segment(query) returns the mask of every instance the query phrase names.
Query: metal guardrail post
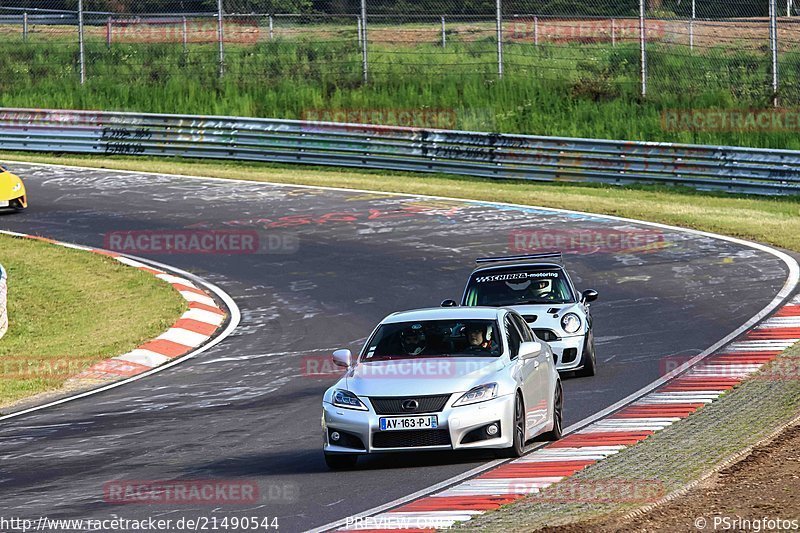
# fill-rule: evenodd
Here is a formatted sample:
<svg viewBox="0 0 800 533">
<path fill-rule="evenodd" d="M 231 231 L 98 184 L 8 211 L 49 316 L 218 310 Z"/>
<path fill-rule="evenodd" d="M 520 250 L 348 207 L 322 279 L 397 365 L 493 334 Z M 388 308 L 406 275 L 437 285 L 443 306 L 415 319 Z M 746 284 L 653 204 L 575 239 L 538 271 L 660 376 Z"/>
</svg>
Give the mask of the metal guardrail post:
<svg viewBox="0 0 800 533">
<path fill-rule="evenodd" d="M 646 98 L 647 92 L 647 66 L 646 43 L 646 23 L 645 19 L 646 9 L 646 0 L 640 0 L 640 14 L 639 19 L 640 41 L 640 65 L 641 87 L 641 96 Z"/>
<path fill-rule="evenodd" d="M 777 0 L 770 0 L 770 7 L 769 11 L 770 21 L 770 41 L 772 72 L 772 81 L 773 103 L 774 107 L 778 107 L 779 103 L 778 93 L 779 85 L 778 45 L 777 24 Z"/>
<path fill-rule="evenodd" d="M 223 4 L 223 0 L 218 0 L 218 9 L 217 13 L 218 21 L 218 32 L 219 54 L 219 77 L 223 78 L 225 71 L 224 37 L 224 23 Z"/>
<path fill-rule="evenodd" d="M 28 40 L 28 13 L 26 12 L 24 13 L 23 14 L 23 42 L 27 42 Z"/>
<path fill-rule="evenodd" d="M 79 57 L 80 79 L 81 85 L 85 84 L 86 76 L 85 54 L 84 43 L 84 21 L 83 0 L 78 0 L 78 22 L 79 44 Z"/>
<path fill-rule="evenodd" d="M 361 0 L 362 45 L 362 62 L 363 80 L 364 84 L 367 84 L 369 79 L 368 70 L 368 41 L 367 18 L 367 7 L 366 0 Z"/>
<path fill-rule="evenodd" d="M 496 22 L 497 44 L 498 77 L 502 79 L 504 74 L 503 61 L 503 38 L 502 15 L 502 0 L 496 0 Z"/>
</svg>

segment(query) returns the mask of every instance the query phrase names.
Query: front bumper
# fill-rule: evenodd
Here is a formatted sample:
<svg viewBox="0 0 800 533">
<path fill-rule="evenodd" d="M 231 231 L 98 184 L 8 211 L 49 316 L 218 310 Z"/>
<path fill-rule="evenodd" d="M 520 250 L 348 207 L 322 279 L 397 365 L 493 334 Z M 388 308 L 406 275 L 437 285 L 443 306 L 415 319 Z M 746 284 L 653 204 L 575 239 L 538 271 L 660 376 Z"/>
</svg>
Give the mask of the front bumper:
<svg viewBox="0 0 800 533">
<path fill-rule="evenodd" d="M 27 196 L 23 194 L 22 196 L 2 197 L 0 195 L 0 208 L 4 208 L 23 209 L 27 208 Z"/>
<path fill-rule="evenodd" d="M 573 371 L 582 368 L 583 364 L 582 358 L 585 339 L 584 335 L 568 337 L 561 338 L 556 341 L 549 341 L 548 343 L 551 347 L 556 360 L 556 367 L 559 372 Z"/>
<path fill-rule="evenodd" d="M 428 450 L 489 449 L 507 448 L 513 444 L 514 393 L 472 405 L 455 407 L 450 406 L 456 395 L 453 396 L 442 411 L 433 413 L 416 413 L 412 415 L 378 415 L 366 397 L 360 398 L 369 406 L 369 411 L 359 411 L 340 408 L 324 402 L 322 420 L 324 444 L 323 448 L 326 453 L 369 453 L 400 452 Z M 426 416 L 435 414 L 438 419 L 438 430 L 379 431 L 379 419 L 403 416 Z M 500 428 L 499 435 L 470 442 L 482 428 L 493 423 L 499 423 Z M 347 446 L 332 444 L 329 437 L 332 430 L 346 435 L 343 440 L 347 440 Z M 393 434 L 394 445 L 387 446 L 380 442 L 381 438 L 375 439 L 375 434 Z M 437 431 L 436 436 L 432 432 L 422 436 L 420 433 Z M 398 445 L 402 440 L 406 440 L 406 444 Z M 432 442 L 436 444 L 424 444 Z"/>
</svg>

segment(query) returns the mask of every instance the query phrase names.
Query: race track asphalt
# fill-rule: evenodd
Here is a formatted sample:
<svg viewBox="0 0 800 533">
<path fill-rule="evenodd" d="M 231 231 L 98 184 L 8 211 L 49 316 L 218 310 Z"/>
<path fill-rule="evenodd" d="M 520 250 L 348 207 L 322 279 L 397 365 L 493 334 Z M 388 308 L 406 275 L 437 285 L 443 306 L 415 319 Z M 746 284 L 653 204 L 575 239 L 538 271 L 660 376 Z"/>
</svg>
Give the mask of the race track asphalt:
<svg viewBox="0 0 800 533">
<path fill-rule="evenodd" d="M 337 378 L 308 375 L 337 348 L 357 349 L 379 320 L 393 311 L 437 305 L 445 298 L 458 298 L 476 256 L 510 253 L 512 231 L 535 231 L 538 237 L 586 230 L 599 237 L 639 230 L 663 245 L 648 252 L 598 248 L 567 256 L 567 265 L 579 289 L 596 288 L 601 299 L 593 305 L 599 368 L 597 377 L 565 380 L 565 425 L 589 416 L 658 378 L 675 360 L 700 353 L 753 316 L 772 299 L 786 280 L 787 267 L 773 255 L 721 240 L 589 216 L 467 202 L 224 181 L 14 164 L 9 167 L 24 177 L 32 205 L 27 212 L 0 216 L 0 227 L 86 245 L 107 247 L 111 232 L 213 229 L 258 232 L 263 241 L 277 248 L 257 254 L 149 254 L 143 249 L 129 252 L 191 271 L 230 293 L 242 311 L 242 324 L 230 338 L 197 358 L 149 378 L 91 397 L 0 423 L 0 517 L 53 518 L 158 518 L 246 516 L 278 517 L 281 532 L 301 531 L 355 514 L 460 474 L 492 458 L 482 453 L 394 455 L 370 458 L 356 472 L 328 472 L 321 455 L 321 395 Z M 167 479 L 248 481 L 259 484 L 259 501 L 253 505 L 119 504 L 104 501 L 104 486 L 112 480 L 163 480 Z"/>
</svg>

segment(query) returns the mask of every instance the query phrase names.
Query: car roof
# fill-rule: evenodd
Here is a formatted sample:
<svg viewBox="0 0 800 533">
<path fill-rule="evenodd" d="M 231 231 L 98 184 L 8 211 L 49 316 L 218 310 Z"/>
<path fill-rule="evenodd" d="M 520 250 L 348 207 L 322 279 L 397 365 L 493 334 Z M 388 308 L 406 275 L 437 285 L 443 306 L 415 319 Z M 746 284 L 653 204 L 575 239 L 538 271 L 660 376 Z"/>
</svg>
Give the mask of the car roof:
<svg viewBox="0 0 800 533">
<path fill-rule="evenodd" d="M 502 308 L 492 307 L 465 307 L 455 306 L 453 307 L 443 307 L 419 309 L 400 312 L 395 313 L 388 316 L 381 322 L 382 324 L 393 323 L 417 321 L 442 320 L 494 320 L 499 318 L 506 310 Z"/>
<path fill-rule="evenodd" d="M 519 262 L 500 264 L 491 264 L 474 269 L 473 274 L 477 272 L 513 270 L 519 270 L 520 268 L 531 269 L 554 269 L 565 270 L 564 266 L 558 263 L 546 262 L 526 262 Z"/>
</svg>

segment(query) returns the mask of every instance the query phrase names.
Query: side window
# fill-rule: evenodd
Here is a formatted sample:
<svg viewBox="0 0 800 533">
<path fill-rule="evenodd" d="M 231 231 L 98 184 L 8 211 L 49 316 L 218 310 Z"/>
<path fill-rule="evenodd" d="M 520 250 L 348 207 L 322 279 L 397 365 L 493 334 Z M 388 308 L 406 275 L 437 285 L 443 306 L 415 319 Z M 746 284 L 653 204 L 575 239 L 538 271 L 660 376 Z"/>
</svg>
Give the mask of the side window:
<svg viewBox="0 0 800 533">
<path fill-rule="evenodd" d="M 535 340 L 533 336 L 532 332 L 530 328 L 523 318 L 518 315 L 510 315 L 515 323 L 519 329 L 521 336 L 522 342 L 532 342 Z"/>
<path fill-rule="evenodd" d="M 511 359 L 517 358 L 521 342 L 521 338 L 516 326 L 511 322 L 509 314 L 507 315 L 504 322 L 505 327 L 508 339 Z"/>
</svg>

